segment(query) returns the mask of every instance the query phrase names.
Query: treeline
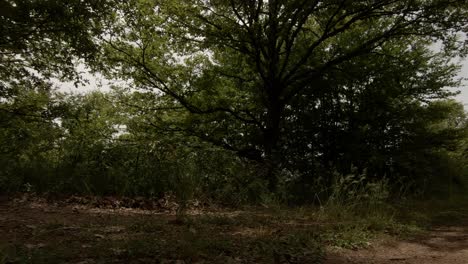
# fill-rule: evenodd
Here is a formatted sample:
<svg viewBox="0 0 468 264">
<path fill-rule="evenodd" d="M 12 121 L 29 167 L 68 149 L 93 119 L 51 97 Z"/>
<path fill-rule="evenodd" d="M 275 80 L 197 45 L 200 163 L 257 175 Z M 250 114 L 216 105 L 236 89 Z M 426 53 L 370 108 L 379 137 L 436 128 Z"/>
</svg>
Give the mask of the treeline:
<svg viewBox="0 0 468 264">
<path fill-rule="evenodd" d="M 460 67 L 452 59 L 468 54 L 461 35 L 468 27 L 466 1 L 381 1 L 369 2 L 233 1 L 104 1 L 78 1 L 18 1 L 2 3 L 7 7 L 1 17 L 0 104 L 0 190 L 4 192 L 27 191 L 54 193 L 143 196 L 155 197 L 171 192 L 182 199 L 198 198 L 233 204 L 272 201 L 295 203 L 323 201 L 337 195 L 353 197 L 354 191 L 386 193 L 386 198 L 413 195 L 446 195 L 463 189 L 468 177 L 468 119 L 462 105 L 450 99 L 454 94 L 448 89 L 462 86 L 462 82 L 455 77 Z M 112 80 L 120 80 L 109 93 L 94 92 L 84 95 L 70 95 L 58 93 L 51 79 L 83 81 L 73 64 L 77 60 Z M 434 50 L 434 42 L 440 43 L 441 50 Z M 25 34 L 24 28 L 32 29 L 30 34 Z"/>
<path fill-rule="evenodd" d="M 265 199 L 279 199 L 290 202 L 312 201 L 330 196 L 336 187 L 345 180 L 346 188 L 363 187 L 368 184 L 385 182 L 395 195 L 447 195 L 451 187 L 454 192 L 464 190 L 467 178 L 466 171 L 467 118 L 461 104 L 451 100 L 439 100 L 424 105 L 413 103 L 409 110 L 397 109 L 401 117 L 395 120 L 400 127 L 394 129 L 390 139 L 371 128 L 386 120 L 379 119 L 377 124 L 362 119 L 358 131 L 346 129 L 331 131 L 333 120 L 327 118 L 319 138 L 306 138 L 294 137 L 289 140 L 296 147 L 288 151 L 288 166 L 277 172 L 279 183 L 275 194 L 268 189 L 268 182 L 261 176 L 265 169 L 261 163 L 240 157 L 238 153 L 224 149 L 172 127 L 157 128 L 154 112 L 144 113 L 141 106 L 135 107 L 130 101 L 141 102 L 142 94 L 137 93 L 127 94 L 117 91 L 108 93 L 94 92 L 83 95 L 65 95 L 48 90 L 42 91 L 22 90 L 13 101 L 2 103 L 2 118 L 0 187 L 6 192 L 27 191 L 50 193 L 112 195 L 158 197 L 168 193 L 174 193 L 232 204 L 255 202 L 261 202 Z M 320 144 L 324 149 L 312 148 L 311 144 Z M 324 141 L 324 137 L 331 137 L 330 141 Z M 344 126 L 336 121 L 335 126 Z"/>
<path fill-rule="evenodd" d="M 21 191 L 57 194 L 112 195 L 158 197 L 171 193 L 230 203 L 235 203 L 256 201 L 258 193 L 263 187 L 257 180 L 253 172 L 249 172 L 249 165 L 232 153 L 220 149 L 193 137 L 188 137 L 177 132 L 161 133 L 154 130 L 151 123 L 135 113 L 135 109 L 122 103 L 121 94 L 94 92 L 84 95 L 65 95 L 48 90 L 44 91 L 23 90 L 18 92 L 13 100 L 2 104 L 2 120 L 0 185 L 3 193 Z"/>
</svg>

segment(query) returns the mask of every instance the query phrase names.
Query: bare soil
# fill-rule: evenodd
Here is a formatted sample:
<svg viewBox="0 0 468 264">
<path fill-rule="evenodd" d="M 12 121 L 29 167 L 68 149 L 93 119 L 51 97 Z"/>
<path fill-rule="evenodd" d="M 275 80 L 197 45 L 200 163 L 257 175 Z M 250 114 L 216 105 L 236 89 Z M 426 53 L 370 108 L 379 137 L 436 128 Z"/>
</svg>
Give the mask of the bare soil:
<svg viewBox="0 0 468 264">
<path fill-rule="evenodd" d="M 329 253 L 325 262 L 327 264 L 343 264 L 347 263 L 362 264 L 372 264 L 370 263 L 380 264 L 468 264 L 468 226 L 441 226 L 434 229 L 422 236 L 406 240 L 399 240 L 390 237 L 386 237 L 374 242 L 375 244 L 366 249 L 356 250 L 335 250 Z"/>
<path fill-rule="evenodd" d="M 175 215 L 175 208 L 171 209 L 166 202 L 160 202 L 165 206 L 155 205 L 148 209 L 113 206 L 117 201 L 106 200 L 84 205 L 77 202 L 78 198 L 69 199 L 65 202 L 53 202 L 36 199 L 4 199 L 0 204 L 0 263 L 66 263 L 83 264 L 106 263 L 231 263 L 318 263 L 323 256 L 320 245 L 316 242 L 316 229 L 306 224 L 289 222 L 289 218 L 273 217 L 257 210 L 251 211 L 237 211 L 224 209 L 200 208 L 192 207 L 189 217 L 181 222 Z"/>
<path fill-rule="evenodd" d="M 105 200 L 89 205 L 80 204 L 80 198 L 59 203 L 36 199 L 16 200 L 1 198 L 0 203 L 0 263 L 69 263 L 82 264 L 105 263 L 303 263 L 320 263 L 321 259 L 326 264 L 360 263 L 365 264 L 375 263 L 436 264 L 468 264 L 468 222 L 449 226 L 440 225 L 422 235 L 408 239 L 397 238 L 387 235 L 373 241 L 369 247 L 355 250 L 334 248 L 330 245 L 326 245 L 328 249 L 325 255 L 317 247 L 315 234 L 320 234 L 323 230 L 323 223 L 314 222 L 314 219 L 300 218 L 293 214 L 280 215 L 262 212 L 256 209 L 252 211 L 238 211 L 222 209 L 196 209 L 191 212 L 191 221 L 179 224 L 169 201 L 153 202 L 151 206 L 144 202 L 149 209 L 112 206 L 119 201 Z"/>
</svg>

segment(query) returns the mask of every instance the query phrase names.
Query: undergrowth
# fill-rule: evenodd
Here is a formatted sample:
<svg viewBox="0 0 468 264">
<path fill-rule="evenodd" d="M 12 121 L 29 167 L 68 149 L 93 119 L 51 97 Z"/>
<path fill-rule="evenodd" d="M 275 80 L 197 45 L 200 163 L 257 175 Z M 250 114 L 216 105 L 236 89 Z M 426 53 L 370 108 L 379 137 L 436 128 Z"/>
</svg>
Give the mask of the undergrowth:
<svg viewBox="0 0 468 264">
<path fill-rule="evenodd" d="M 177 218 L 169 212 L 160 215 L 104 217 L 92 215 L 83 222 L 77 221 L 73 228 L 69 227 L 66 222 L 58 219 L 51 221 L 38 223 L 32 230 L 18 230 L 17 232 L 28 232 L 22 237 L 28 237 L 34 241 L 26 241 L 15 237 L 13 242 L 0 244 L 0 263 L 57 263 L 70 262 L 87 259 L 103 262 L 149 263 L 156 260 L 167 263 L 194 263 L 198 262 L 221 263 L 320 263 L 329 247 L 335 248 L 356 249 L 371 246 L 375 239 L 382 236 L 394 236 L 404 239 L 420 235 L 434 225 L 467 223 L 468 215 L 468 203 L 465 196 L 452 197 L 448 200 L 404 200 L 392 201 L 386 181 L 372 182 L 363 175 L 338 176 L 333 186 L 327 191 L 331 194 L 328 199 L 315 205 L 297 207 L 285 206 L 276 199 L 263 200 L 260 206 L 242 206 L 231 208 L 191 211 L 189 206 L 182 219 Z"/>
</svg>

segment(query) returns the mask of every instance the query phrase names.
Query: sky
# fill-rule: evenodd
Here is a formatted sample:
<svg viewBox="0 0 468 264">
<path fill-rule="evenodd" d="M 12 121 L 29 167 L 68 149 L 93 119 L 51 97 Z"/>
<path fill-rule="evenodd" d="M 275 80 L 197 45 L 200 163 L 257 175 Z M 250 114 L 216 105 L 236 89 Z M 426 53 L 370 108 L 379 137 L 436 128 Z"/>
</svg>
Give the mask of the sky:
<svg viewBox="0 0 468 264">
<path fill-rule="evenodd" d="M 94 76 L 88 72 L 83 67 L 79 67 L 79 70 L 83 72 L 83 76 L 89 80 L 89 84 L 83 86 L 75 87 L 72 82 L 67 82 L 63 83 L 57 82 L 60 91 L 64 92 L 79 93 L 86 93 L 95 90 L 99 90 L 104 92 L 110 90 L 110 81 L 105 79 L 101 76 Z M 468 80 L 462 82 L 462 86 L 454 90 L 460 91 L 460 94 L 455 97 L 456 100 L 462 102 L 466 111 L 468 111 Z M 468 79 L 468 57 L 461 61 L 462 67 L 460 71 L 458 76 L 464 78 Z"/>
<path fill-rule="evenodd" d="M 463 103 L 466 111 L 468 111 L 468 80 L 463 81 L 463 86 L 458 89 L 459 90 L 462 92 L 455 98 L 459 101 Z M 468 79 L 468 58 L 466 59 L 465 59 L 463 63 L 463 67 L 460 72 L 459 75 L 461 77 L 466 78 Z"/>
</svg>

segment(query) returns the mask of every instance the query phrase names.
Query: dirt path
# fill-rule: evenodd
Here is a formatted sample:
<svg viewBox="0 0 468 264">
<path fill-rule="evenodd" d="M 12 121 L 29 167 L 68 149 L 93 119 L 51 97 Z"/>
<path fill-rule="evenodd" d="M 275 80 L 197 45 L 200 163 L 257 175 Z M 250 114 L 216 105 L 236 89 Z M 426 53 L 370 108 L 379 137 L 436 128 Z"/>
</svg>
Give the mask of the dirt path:
<svg viewBox="0 0 468 264">
<path fill-rule="evenodd" d="M 418 238 L 405 241 L 400 241 L 389 238 L 384 239 L 378 242 L 373 246 L 367 249 L 354 251 L 348 250 L 342 250 L 335 252 L 329 254 L 324 264 L 343 264 L 341 263 L 369 264 L 373 263 L 380 264 L 395 263 L 400 264 L 468 264 L 468 226 L 459 226 L 457 227 L 442 227 L 436 228 L 424 236 Z"/>
<path fill-rule="evenodd" d="M 182 221 L 177 219 L 173 212 L 128 208 L 97 208 L 93 206 L 56 204 L 40 201 L 0 202 L 0 263 L 69 264 L 134 263 L 198 264 L 217 263 L 223 264 L 232 263 L 319 263 L 321 258 L 321 245 L 317 240 L 315 227 L 301 224 L 291 225 L 289 216 L 284 219 L 249 211 L 205 210 L 198 212 L 190 212 L 190 217 Z"/>
<path fill-rule="evenodd" d="M 317 231 L 316 224 L 301 223 L 296 217 L 273 215 L 254 214 L 248 211 L 205 213 L 191 216 L 190 221 L 184 224 L 175 223 L 175 216 L 171 213 L 154 210 L 146 210 L 122 208 L 118 209 L 102 209 L 78 205 L 58 206 L 43 202 L 28 202 L 8 203 L 0 201 L 0 263 L 26 263 L 71 263 L 75 264 L 114 263 L 154 263 L 155 258 L 164 263 L 318 263 L 316 251 L 311 250 L 316 245 L 313 234 Z M 435 228 L 424 235 L 408 240 L 397 239 L 388 236 L 376 241 L 367 249 L 354 250 L 329 250 L 324 264 L 343 264 L 348 263 L 375 264 L 468 264 L 468 221 L 463 224 Z"/>
</svg>

